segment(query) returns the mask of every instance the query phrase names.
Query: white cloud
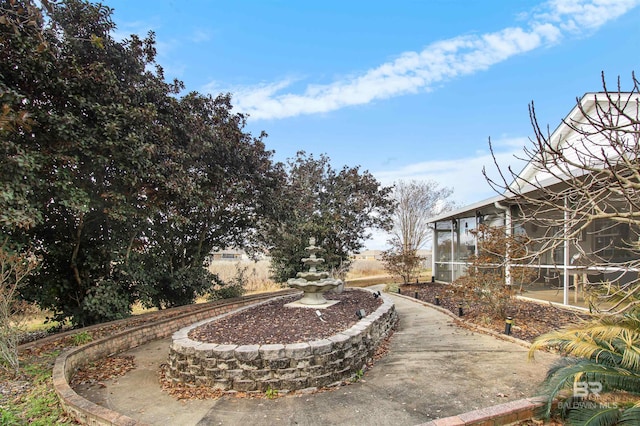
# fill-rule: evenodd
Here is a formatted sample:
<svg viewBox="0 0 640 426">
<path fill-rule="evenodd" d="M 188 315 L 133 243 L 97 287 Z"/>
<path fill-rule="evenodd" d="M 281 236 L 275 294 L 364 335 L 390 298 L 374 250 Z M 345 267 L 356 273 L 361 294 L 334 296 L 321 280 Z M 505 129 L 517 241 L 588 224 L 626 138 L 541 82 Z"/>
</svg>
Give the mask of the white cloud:
<svg viewBox="0 0 640 426">
<path fill-rule="evenodd" d="M 473 156 L 451 160 L 433 160 L 410 164 L 398 169 L 371 172 L 383 185 L 390 185 L 399 180 L 435 181 L 442 187 L 453 188 L 453 193 L 451 199 L 462 206 L 474 203 L 497 195 L 486 180 L 482 172 L 484 166 L 489 177 L 499 182 L 501 178 L 487 145 L 487 150 L 473 153 Z M 515 173 L 519 173 L 526 163 L 516 157 L 523 157 L 523 147 L 530 145 L 529 139 L 525 137 L 505 137 L 491 141 L 493 148 L 500 169 L 509 183 L 511 175 L 508 170 L 509 165 Z M 365 244 L 368 249 L 386 249 L 389 235 L 382 231 L 375 230 Z"/>
<path fill-rule="evenodd" d="M 547 3 L 548 9 L 537 14 L 534 19 L 555 23 L 562 31 L 577 32 L 581 32 L 585 30 L 594 30 L 602 26 L 607 22 L 616 18 L 622 15 L 639 4 L 637 0 L 552 0 Z"/>
<path fill-rule="evenodd" d="M 406 52 L 399 55 L 396 59 L 369 70 L 363 74 L 326 84 L 309 84 L 302 93 L 283 93 L 294 81 L 289 79 L 247 87 L 232 88 L 227 90 L 233 92 L 237 110 L 251 115 L 252 119 L 277 119 L 306 114 L 324 113 L 348 106 L 365 104 L 380 99 L 431 90 L 435 84 L 484 70 L 515 55 L 558 43 L 567 35 L 575 36 L 595 30 L 607 22 L 618 17 L 637 5 L 640 0 L 551 0 L 533 11 L 529 20 L 521 27 L 510 27 L 496 32 L 479 35 L 458 37 L 432 43 L 420 52 Z M 207 91 L 216 86 L 207 85 L 203 91 Z"/>
<path fill-rule="evenodd" d="M 468 157 L 451 160 L 440 160 L 426 161 L 407 165 L 399 169 L 372 172 L 381 183 L 389 185 L 398 180 L 429 180 L 437 182 L 441 187 L 448 187 L 453 189 L 452 199 L 458 203 L 464 205 L 476 202 L 497 195 L 486 181 L 482 173 L 484 167 L 489 177 L 495 180 L 500 180 L 500 176 L 488 148 L 486 152 L 474 153 Z M 517 158 L 523 156 L 523 147 L 528 144 L 528 138 L 505 138 L 492 142 L 497 163 L 510 184 L 509 166 L 517 173 L 524 167 L 525 163 Z"/>
</svg>

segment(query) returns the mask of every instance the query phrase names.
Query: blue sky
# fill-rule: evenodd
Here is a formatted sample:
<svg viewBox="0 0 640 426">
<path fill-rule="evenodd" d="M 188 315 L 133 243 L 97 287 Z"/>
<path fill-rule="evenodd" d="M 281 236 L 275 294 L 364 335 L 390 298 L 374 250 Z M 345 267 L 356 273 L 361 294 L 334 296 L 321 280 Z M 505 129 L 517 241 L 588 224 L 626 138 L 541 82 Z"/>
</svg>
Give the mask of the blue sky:
<svg viewBox="0 0 640 426">
<path fill-rule="evenodd" d="M 179 78 L 191 90 L 209 93 L 231 92 L 238 111 L 249 113 L 248 130 L 257 135 L 263 130 L 270 134 L 265 143 L 279 162 L 294 156 L 297 151 L 329 155 L 335 168 L 359 165 L 387 185 L 399 179 L 433 180 L 454 190 L 453 199 L 463 205 L 495 195 L 482 177 L 483 165 L 495 174 L 488 148 L 489 136 L 495 146 L 500 164 L 522 167 L 513 156 L 520 154 L 532 134 L 527 105 L 534 100 L 540 123 L 555 128 L 585 92 L 602 90 L 601 71 L 612 88 L 620 76 L 623 89 L 629 89 L 632 71 L 640 71 L 640 0 L 512 0 L 278 1 L 272 0 L 242 1 L 104 0 L 113 9 L 118 38 L 155 31 L 158 44 L 158 60 L 168 78 Z M 379 249 L 383 237 L 369 245 Z"/>
</svg>

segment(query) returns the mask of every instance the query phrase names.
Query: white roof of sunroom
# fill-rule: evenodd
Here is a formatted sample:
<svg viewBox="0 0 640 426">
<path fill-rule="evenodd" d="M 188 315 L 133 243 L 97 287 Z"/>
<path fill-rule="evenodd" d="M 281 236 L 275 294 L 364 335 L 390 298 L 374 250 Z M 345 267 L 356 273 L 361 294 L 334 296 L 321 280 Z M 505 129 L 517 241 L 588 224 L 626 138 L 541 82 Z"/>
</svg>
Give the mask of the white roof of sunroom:
<svg viewBox="0 0 640 426">
<path fill-rule="evenodd" d="M 598 167 L 605 163 L 604 158 L 599 157 L 600 152 L 604 157 L 611 158 L 617 154 L 614 149 L 607 145 L 607 137 L 600 134 L 590 136 L 588 140 L 577 129 L 584 129 L 588 131 L 593 128 L 586 117 L 597 117 L 598 112 L 597 107 L 599 103 L 605 111 L 611 102 L 623 105 L 626 110 L 631 109 L 630 114 L 634 116 L 638 114 L 638 102 L 640 102 L 640 95 L 636 93 L 619 93 L 592 92 L 584 95 L 548 138 L 551 149 L 556 149 L 563 146 L 573 147 L 564 153 L 569 161 L 587 164 Z M 548 186 L 567 178 L 576 176 L 576 169 L 566 165 L 562 167 L 556 165 L 542 170 L 534 161 L 529 161 L 520 173 L 509 186 L 509 193 L 529 192 L 533 183 L 537 186 Z M 618 114 L 618 122 L 616 127 L 620 128 L 630 125 L 628 118 Z M 583 173 L 580 169 L 577 174 Z"/>
<path fill-rule="evenodd" d="M 496 202 L 508 202 L 514 193 L 530 193 L 540 187 L 546 187 L 562 182 L 561 175 L 570 176 L 559 169 L 548 171 L 542 169 L 530 160 L 528 163 L 513 181 L 504 193 L 463 207 L 459 209 L 443 213 L 429 219 L 428 223 L 474 216 L 479 210 L 483 215 L 500 212 L 499 208 L 495 206 Z M 569 124 L 579 128 L 589 125 L 582 111 L 589 115 L 595 113 L 597 103 L 607 103 L 611 100 L 623 102 L 630 101 L 628 106 L 637 108 L 640 101 L 640 94 L 620 93 L 613 93 L 608 96 L 603 92 L 592 92 L 584 95 L 549 137 L 549 143 L 554 148 L 570 143 L 581 143 L 582 135 L 573 128 Z M 571 171 L 571 175 L 576 176 L 575 171 Z M 605 155 L 610 154 L 605 151 Z"/>
<path fill-rule="evenodd" d="M 494 203 L 506 200 L 506 197 L 502 195 L 496 195 L 496 196 L 471 204 L 455 210 L 446 212 L 431 218 L 428 221 L 429 223 L 460 218 L 473 217 L 477 211 L 482 211 L 482 214 L 493 213 L 498 211 Z M 491 211 L 487 211 L 489 208 Z"/>
</svg>

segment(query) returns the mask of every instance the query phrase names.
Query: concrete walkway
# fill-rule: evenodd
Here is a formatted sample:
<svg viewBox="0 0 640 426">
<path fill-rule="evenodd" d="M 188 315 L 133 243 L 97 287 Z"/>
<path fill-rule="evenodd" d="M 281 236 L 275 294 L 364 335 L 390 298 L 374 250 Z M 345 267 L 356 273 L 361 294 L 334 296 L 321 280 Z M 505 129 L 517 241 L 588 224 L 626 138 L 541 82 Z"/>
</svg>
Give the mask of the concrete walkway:
<svg viewBox="0 0 640 426">
<path fill-rule="evenodd" d="M 527 348 L 456 326 L 449 316 L 407 298 L 392 295 L 401 322 L 392 340 L 389 353 L 369 370 L 359 382 L 332 390 L 313 394 L 291 395 L 275 399 L 244 399 L 228 397 L 217 400 L 200 400 L 177 401 L 161 390 L 158 380 L 159 365 L 167 362 L 170 339 L 156 341 L 126 352 L 135 356 L 136 368 L 122 377 L 78 392 L 87 399 L 140 421 L 154 425 L 250 425 L 254 424 L 303 425 L 417 425 L 428 421 L 535 395 L 537 387 L 555 356 L 540 352 L 533 363 L 527 362 Z"/>
</svg>

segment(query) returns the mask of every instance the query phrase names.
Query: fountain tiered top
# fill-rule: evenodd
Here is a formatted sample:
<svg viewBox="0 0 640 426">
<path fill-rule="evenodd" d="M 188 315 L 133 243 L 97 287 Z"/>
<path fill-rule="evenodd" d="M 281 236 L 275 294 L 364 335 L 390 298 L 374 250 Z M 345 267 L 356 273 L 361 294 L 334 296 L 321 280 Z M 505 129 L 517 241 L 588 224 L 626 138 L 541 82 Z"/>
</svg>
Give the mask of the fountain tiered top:
<svg viewBox="0 0 640 426">
<path fill-rule="evenodd" d="M 309 267 L 309 272 L 297 272 L 297 278 L 288 279 L 289 286 L 304 291 L 303 298 L 296 302 L 296 306 L 311 306 L 316 308 L 329 307 L 337 301 L 328 301 L 323 296 L 324 292 L 334 289 L 343 284 L 341 280 L 330 278 L 328 272 L 319 272 L 316 267 L 324 262 L 324 258 L 317 258 L 315 254 L 323 250 L 321 247 L 315 246 L 315 238 L 311 237 L 309 240 L 309 246 L 304 249 L 311 254 L 308 258 L 303 258 L 302 262 Z"/>
</svg>

